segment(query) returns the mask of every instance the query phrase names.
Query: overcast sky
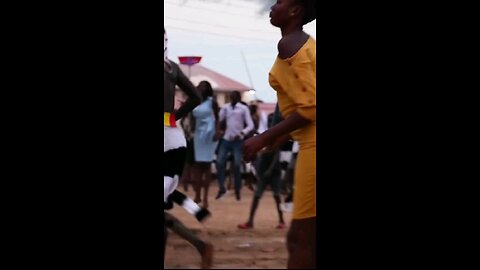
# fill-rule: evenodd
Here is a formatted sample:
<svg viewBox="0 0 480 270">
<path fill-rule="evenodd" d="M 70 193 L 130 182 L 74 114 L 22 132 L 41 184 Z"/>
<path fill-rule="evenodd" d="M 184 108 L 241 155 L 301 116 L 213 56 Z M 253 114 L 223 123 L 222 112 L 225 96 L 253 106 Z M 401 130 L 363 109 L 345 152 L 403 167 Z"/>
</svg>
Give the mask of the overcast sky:
<svg viewBox="0 0 480 270">
<path fill-rule="evenodd" d="M 275 92 L 271 89 L 268 83 L 268 74 L 277 54 L 277 43 L 281 36 L 279 29 L 270 25 L 268 12 L 262 15 L 258 14 L 262 7 L 259 1 L 237 0 L 165 0 L 164 5 L 165 9 L 164 23 L 169 41 L 168 46 L 169 58 L 178 62 L 178 56 L 187 55 L 195 55 L 202 56 L 202 65 L 229 77 L 246 85 L 251 86 L 257 90 L 257 98 L 267 102 L 276 102 Z M 316 20 L 304 27 L 305 31 L 316 39 Z M 251 79 L 250 81 L 246 66 L 242 56 L 242 51 L 247 63 Z"/>
</svg>

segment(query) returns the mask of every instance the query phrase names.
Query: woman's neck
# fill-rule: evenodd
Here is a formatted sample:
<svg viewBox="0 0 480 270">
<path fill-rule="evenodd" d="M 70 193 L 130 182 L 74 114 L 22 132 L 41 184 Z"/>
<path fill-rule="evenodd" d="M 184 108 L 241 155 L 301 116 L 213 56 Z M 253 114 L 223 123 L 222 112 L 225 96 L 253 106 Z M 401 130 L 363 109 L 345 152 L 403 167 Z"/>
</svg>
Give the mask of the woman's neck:
<svg viewBox="0 0 480 270">
<path fill-rule="evenodd" d="M 303 26 L 290 25 L 292 26 L 288 26 L 281 28 L 281 33 L 282 37 L 289 35 L 303 32 Z"/>
</svg>

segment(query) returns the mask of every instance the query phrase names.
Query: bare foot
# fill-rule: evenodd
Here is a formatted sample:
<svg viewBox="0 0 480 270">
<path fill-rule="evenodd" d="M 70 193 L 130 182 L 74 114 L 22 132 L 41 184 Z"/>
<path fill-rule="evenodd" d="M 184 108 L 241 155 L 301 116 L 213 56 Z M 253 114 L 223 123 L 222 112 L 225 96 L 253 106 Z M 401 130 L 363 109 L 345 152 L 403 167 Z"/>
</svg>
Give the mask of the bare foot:
<svg viewBox="0 0 480 270">
<path fill-rule="evenodd" d="M 202 260 L 201 267 L 203 269 L 210 269 L 212 265 L 213 259 L 213 254 L 214 250 L 213 245 L 209 243 L 205 243 L 205 249 L 202 253 L 201 256 Z"/>
</svg>

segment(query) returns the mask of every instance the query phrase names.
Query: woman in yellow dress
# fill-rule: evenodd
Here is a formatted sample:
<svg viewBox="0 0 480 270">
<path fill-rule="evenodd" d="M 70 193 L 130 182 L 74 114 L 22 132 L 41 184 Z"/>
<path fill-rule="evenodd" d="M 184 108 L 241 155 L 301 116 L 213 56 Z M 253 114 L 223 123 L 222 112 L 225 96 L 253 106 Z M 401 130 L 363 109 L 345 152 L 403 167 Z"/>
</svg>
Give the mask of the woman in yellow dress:
<svg viewBox="0 0 480 270">
<path fill-rule="evenodd" d="M 284 120 L 260 135 L 251 138 L 244 143 L 244 160 L 251 161 L 259 151 L 265 147 L 274 149 L 292 138 L 299 142 L 300 147 L 295 170 L 293 212 L 291 225 L 287 238 L 287 245 L 289 254 L 288 268 L 316 268 L 316 44 L 315 40 L 303 31 L 303 26 L 316 18 L 316 5 L 314 0 L 279 0 L 271 7 L 270 20 L 271 24 L 281 29 L 282 37 L 278 43 L 278 56 L 269 74 L 270 85 L 276 90 L 279 108 Z"/>
</svg>

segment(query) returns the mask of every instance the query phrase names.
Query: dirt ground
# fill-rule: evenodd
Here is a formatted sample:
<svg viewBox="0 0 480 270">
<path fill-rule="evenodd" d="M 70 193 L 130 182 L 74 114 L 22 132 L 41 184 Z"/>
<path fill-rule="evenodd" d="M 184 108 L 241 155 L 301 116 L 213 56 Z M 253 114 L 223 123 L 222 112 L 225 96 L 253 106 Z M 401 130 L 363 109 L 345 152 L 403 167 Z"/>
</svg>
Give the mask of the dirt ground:
<svg viewBox="0 0 480 270">
<path fill-rule="evenodd" d="M 230 191 L 222 200 L 216 201 L 214 198 L 217 193 L 217 184 L 212 182 L 209 193 L 209 209 L 212 213 L 212 217 L 203 224 L 198 223 L 195 219 L 182 208 L 177 206 L 170 212 L 198 234 L 201 239 L 211 242 L 215 248 L 213 264 L 213 269 L 286 269 L 287 260 L 286 235 L 288 228 L 279 230 L 274 227 L 278 224 L 278 217 L 272 191 L 266 191 L 259 205 L 255 218 L 254 229 L 246 230 L 237 229 L 237 225 L 247 221 L 253 194 L 247 187 L 242 188 L 242 201 L 236 201 L 234 192 Z M 168 241 L 165 261 L 166 269 L 200 269 L 200 256 L 193 246 L 170 231 Z M 284 213 L 285 223 L 290 226 L 291 213 Z M 187 194 L 193 199 L 194 193 L 191 187 Z M 179 186 L 179 190 L 184 192 L 183 187 Z"/>
</svg>

